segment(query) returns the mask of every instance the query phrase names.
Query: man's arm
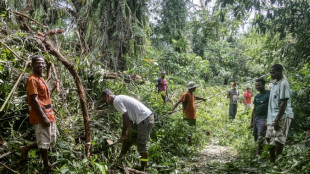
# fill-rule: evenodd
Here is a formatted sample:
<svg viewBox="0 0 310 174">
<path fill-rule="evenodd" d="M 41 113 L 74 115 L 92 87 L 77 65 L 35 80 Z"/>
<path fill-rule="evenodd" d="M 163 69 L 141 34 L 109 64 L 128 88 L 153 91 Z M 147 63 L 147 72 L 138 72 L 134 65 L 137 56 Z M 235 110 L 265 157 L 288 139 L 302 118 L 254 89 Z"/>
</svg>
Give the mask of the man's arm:
<svg viewBox="0 0 310 174">
<path fill-rule="evenodd" d="M 180 101 L 179 101 L 173 106 L 172 110 L 168 112 L 168 114 L 172 114 L 177 106 L 182 102 Z"/>
<path fill-rule="evenodd" d="M 244 93 L 243 98 L 243 104 L 247 104 L 246 99 L 246 95 L 247 97 L 246 93 Z"/>
<path fill-rule="evenodd" d="M 127 131 L 132 127 L 133 123 L 129 118 L 128 113 L 129 112 L 125 112 L 122 116 L 123 120 L 122 135 L 120 139 L 122 141 L 126 140 L 128 138 L 127 135 Z"/>
<path fill-rule="evenodd" d="M 204 98 L 199 97 L 195 96 L 196 101 L 197 100 L 201 100 L 206 101 L 206 99 Z"/>
<path fill-rule="evenodd" d="M 256 110 L 256 105 L 254 103 L 254 107 L 252 111 L 251 122 L 250 127 L 252 128 L 253 127 L 254 115 L 254 114 Z"/>
<path fill-rule="evenodd" d="M 279 110 L 276 118 L 275 119 L 274 128 L 276 131 L 280 129 L 279 122 L 279 121 L 283 115 L 285 111 L 287 104 L 288 99 L 281 99 Z"/>
<path fill-rule="evenodd" d="M 232 95 L 229 91 L 227 94 L 227 98 L 231 98 L 232 96 Z"/>
<path fill-rule="evenodd" d="M 43 125 L 47 127 L 51 126 L 50 125 L 50 122 L 48 118 L 47 118 L 45 113 L 43 111 L 40 105 L 38 99 L 38 95 L 36 94 L 32 94 L 34 95 L 30 95 L 30 100 L 32 105 L 32 109 L 33 108 L 35 112 L 39 114 L 39 116 L 41 116 L 43 120 Z"/>
</svg>

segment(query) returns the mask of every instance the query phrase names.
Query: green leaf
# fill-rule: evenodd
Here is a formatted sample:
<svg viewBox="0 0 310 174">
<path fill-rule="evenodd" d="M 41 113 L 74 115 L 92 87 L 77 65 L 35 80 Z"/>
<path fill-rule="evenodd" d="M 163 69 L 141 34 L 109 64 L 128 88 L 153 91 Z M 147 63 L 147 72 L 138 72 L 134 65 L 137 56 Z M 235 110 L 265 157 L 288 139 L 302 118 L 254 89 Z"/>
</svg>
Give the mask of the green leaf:
<svg viewBox="0 0 310 174">
<path fill-rule="evenodd" d="M 98 163 L 95 163 L 95 166 L 100 170 L 101 174 L 105 174 L 106 172 L 106 165 Z"/>
</svg>

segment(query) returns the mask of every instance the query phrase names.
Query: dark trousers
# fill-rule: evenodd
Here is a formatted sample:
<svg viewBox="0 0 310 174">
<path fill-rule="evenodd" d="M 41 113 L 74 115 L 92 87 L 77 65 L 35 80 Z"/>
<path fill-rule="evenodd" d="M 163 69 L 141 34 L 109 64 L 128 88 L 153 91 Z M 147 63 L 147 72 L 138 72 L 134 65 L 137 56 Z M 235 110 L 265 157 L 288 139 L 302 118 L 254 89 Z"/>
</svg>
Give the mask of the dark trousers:
<svg viewBox="0 0 310 174">
<path fill-rule="evenodd" d="M 237 113 L 237 104 L 230 104 L 229 107 L 229 119 L 235 119 L 235 117 Z"/>
</svg>

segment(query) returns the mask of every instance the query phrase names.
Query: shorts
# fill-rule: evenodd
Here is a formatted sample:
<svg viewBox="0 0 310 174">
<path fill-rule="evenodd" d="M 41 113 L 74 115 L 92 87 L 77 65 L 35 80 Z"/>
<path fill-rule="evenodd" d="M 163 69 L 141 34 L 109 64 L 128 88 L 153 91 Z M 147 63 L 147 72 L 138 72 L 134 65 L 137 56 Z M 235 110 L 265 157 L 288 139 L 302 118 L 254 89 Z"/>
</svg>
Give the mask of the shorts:
<svg viewBox="0 0 310 174">
<path fill-rule="evenodd" d="M 255 118 L 254 116 L 253 128 L 253 132 L 254 140 L 258 142 L 258 143 L 262 143 L 264 139 L 266 132 L 267 126 L 265 125 L 266 119 L 264 118 Z"/>
<path fill-rule="evenodd" d="M 51 147 L 55 147 L 56 141 L 56 124 L 55 122 L 51 122 L 49 127 L 45 127 L 42 123 L 34 124 L 34 128 L 35 132 L 37 145 L 39 149 L 48 149 Z"/>
<path fill-rule="evenodd" d="M 267 127 L 266 138 L 268 138 L 271 140 L 268 143 L 271 145 L 276 145 L 276 141 L 277 142 L 281 144 L 285 144 L 287 137 L 289 129 L 291 122 L 292 119 L 290 118 L 286 118 L 284 119 L 279 121 L 280 130 L 276 131 L 275 129 L 274 131 L 274 125 L 268 125 Z"/>
<path fill-rule="evenodd" d="M 137 125 L 137 148 L 139 153 L 147 153 L 147 143 L 148 143 L 151 131 L 152 128 L 154 123 L 154 114 L 151 114 L 151 115 L 142 121 Z"/>
</svg>

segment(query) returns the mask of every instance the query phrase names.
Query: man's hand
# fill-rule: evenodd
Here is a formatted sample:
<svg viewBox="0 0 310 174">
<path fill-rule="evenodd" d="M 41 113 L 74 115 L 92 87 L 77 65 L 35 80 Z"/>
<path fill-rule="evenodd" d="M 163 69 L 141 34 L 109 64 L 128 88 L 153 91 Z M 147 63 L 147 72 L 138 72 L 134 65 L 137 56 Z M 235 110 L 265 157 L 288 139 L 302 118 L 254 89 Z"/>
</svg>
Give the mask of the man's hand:
<svg viewBox="0 0 310 174">
<path fill-rule="evenodd" d="M 59 80 L 55 80 L 54 84 L 54 88 L 56 88 L 57 89 L 59 85 L 60 80 L 59 82 Z"/>
<path fill-rule="evenodd" d="M 43 124 L 45 127 L 50 127 L 50 123 L 49 119 L 45 116 L 44 115 Z"/>
<path fill-rule="evenodd" d="M 280 130 L 279 121 L 276 117 L 274 124 L 274 128 L 276 131 Z"/>
</svg>

